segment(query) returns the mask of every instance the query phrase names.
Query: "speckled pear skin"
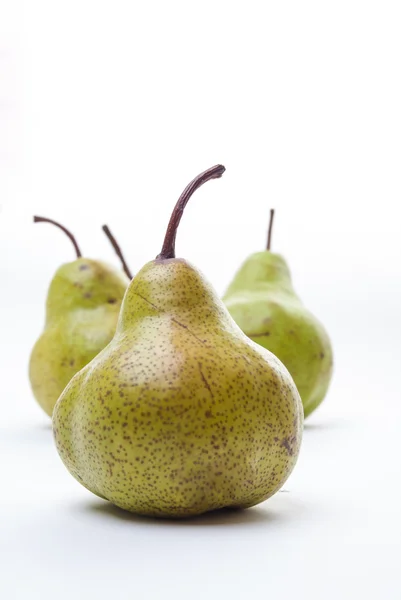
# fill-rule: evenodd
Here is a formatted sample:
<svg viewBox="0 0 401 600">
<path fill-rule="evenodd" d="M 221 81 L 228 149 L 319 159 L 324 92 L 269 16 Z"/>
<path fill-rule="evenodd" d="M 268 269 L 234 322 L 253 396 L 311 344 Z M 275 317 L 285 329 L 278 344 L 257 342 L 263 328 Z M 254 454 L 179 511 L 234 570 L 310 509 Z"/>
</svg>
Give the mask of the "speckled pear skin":
<svg viewBox="0 0 401 600">
<path fill-rule="evenodd" d="M 302 399 L 305 418 L 324 400 L 331 379 L 333 367 L 333 355 L 330 340 L 323 326 L 305 307 L 293 289 L 290 272 L 283 257 L 269 251 L 252 254 L 237 272 L 223 299 L 231 315 L 242 330 L 248 337 L 273 353 L 282 361 L 292 375 Z"/>
<path fill-rule="evenodd" d="M 35 398 L 46 413 L 51 417 L 56 400 L 74 375 L 97 355 L 111 340 L 115 332 L 122 300 L 129 281 L 125 275 L 101 262 L 84 258 L 80 258 L 60 267 L 51 282 L 47 297 L 45 329 L 32 350 L 29 366 L 29 376 Z"/>
<path fill-rule="evenodd" d="M 78 481 L 94 493 L 124 509 L 144 515 L 176 518 L 187 517 L 224 507 L 249 507 L 261 502 L 276 492 L 289 476 L 296 462 L 301 444 L 303 413 L 299 394 L 286 368 L 270 353 L 248 339 L 234 323 L 220 299 L 198 270 L 180 258 L 149 262 L 132 281 L 125 296 L 115 337 L 97 357 L 74 377 L 58 401 L 53 414 L 53 430 L 58 451 L 67 468 Z"/>
</svg>

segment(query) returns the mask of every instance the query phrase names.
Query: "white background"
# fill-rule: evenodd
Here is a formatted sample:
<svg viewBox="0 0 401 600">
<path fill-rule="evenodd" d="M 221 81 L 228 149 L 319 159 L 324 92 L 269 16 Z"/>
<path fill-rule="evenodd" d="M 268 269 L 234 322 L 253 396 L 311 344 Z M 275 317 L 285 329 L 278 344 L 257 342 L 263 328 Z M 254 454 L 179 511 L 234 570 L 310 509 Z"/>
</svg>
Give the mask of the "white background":
<svg viewBox="0 0 401 600">
<path fill-rule="evenodd" d="M 138 598 L 211 599 L 274 598 L 337 599 L 400 599 L 399 555 L 401 550 L 400 420 L 401 194 L 401 16 L 399 2 L 358 0 L 270 2 L 252 1 L 153 2 L 74 0 L 68 2 L 0 0 L 0 352 L 1 378 L 0 448 L 1 473 L 0 524 L 0 597 L 5 599 Z M 61 220 L 74 231 L 86 255 L 118 264 L 99 227 L 106 221 L 121 243 L 133 272 L 158 253 L 173 203 L 191 178 L 219 161 L 228 168 L 222 179 L 208 183 L 191 199 L 177 237 L 177 253 L 199 266 L 221 294 L 245 256 L 264 247 L 269 209 L 277 208 L 273 247 L 288 259 L 298 293 L 331 332 L 337 368 L 327 400 L 307 423 L 299 464 L 281 493 L 259 507 L 234 515 L 209 516 L 185 523 L 149 521 L 118 511 L 80 487 L 65 470 L 54 449 L 48 420 L 33 400 L 26 375 L 30 350 L 42 327 L 47 287 L 58 265 L 74 258 L 70 242 L 51 226 L 31 224 L 33 213 Z"/>
</svg>

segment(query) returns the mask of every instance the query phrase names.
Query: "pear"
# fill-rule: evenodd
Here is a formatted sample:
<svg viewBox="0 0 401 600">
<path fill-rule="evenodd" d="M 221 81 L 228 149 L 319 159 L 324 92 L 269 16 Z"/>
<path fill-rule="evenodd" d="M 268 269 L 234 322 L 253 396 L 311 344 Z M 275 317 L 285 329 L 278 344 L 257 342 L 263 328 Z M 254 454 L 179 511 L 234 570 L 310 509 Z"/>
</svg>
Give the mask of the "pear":
<svg viewBox="0 0 401 600">
<path fill-rule="evenodd" d="M 218 164 L 196 177 L 182 193 L 172 214 L 161 253 L 143 267 L 130 284 L 125 295 L 115 336 L 109 345 L 88 365 L 74 377 L 56 404 L 53 416 L 53 430 L 58 452 L 72 475 L 90 491 L 124 509 L 148 516 L 182 518 L 225 507 L 250 507 L 265 500 L 281 487 L 295 465 L 300 448 L 303 422 L 302 404 L 295 385 L 288 372 L 275 356 L 248 339 L 235 324 L 217 294 L 198 269 L 182 258 L 175 258 L 175 236 L 184 208 L 193 192 L 208 180 L 220 177 L 226 168 Z"/>
<path fill-rule="evenodd" d="M 46 316 L 44 330 L 34 346 L 30 357 L 29 374 L 32 389 L 37 402 L 50 417 L 56 402 L 61 393 L 72 377 L 95 357 L 111 340 L 115 331 L 122 300 L 131 276 L 124 260 L 123 264 L 126 275 L 102 262 L 84 258 L 74 237 L 65 227 L 49 219 L 34 216 L 34 222 L 48 222 L 60 228 L 71 239 L 78 259 L 59 267 L 49 286 L 46 304 Z M 103 227 L 119 257 L 121 252 L 108 227 Z"/>
<path fill-rule="evenodd" d="M 311 414 L 324 399 L 331 379 L 333 367 L 333 354 L 329 337 L 324 327 L 303 304 L 294 290 L 288 265 L 282 256 L 270 251 L 274 211 L 271 210 L 267 250 L 250 255 L 240 268 L 228 288 L 223 299 L 231 315 L 242 330 L 248 337 L 273 353 L 282 361 L 292 375 L 302 399 L 305 417 Z"/>
</svg>

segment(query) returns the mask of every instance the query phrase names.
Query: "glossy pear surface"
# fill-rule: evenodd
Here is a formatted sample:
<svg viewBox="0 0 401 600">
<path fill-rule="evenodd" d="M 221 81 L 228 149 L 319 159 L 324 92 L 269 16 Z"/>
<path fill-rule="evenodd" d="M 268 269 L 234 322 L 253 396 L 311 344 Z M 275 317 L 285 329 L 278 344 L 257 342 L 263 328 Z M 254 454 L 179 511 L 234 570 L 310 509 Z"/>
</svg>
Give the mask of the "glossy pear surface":
<svg viewBox="0 0 401 600">
<path fill-rule="evenodd" d="M 169 517 L 185 517 L 224 507 L 250 507 L 268 498 L 281 487 L 294 467 L 300 448 L 303 419 L 302 404 L 294 383 L 287 370 L 271 353 L 249 340 L 234 323 L 220 299 L 198 270 L 182 259 L 174 259 L 148 262 L 132 281 L 125 296 L 115 338 L 95 359 L 74 377 L 58 401 L 53 414 L 53 429 L 57 447 L 63 461 L 74 477 L 92 492 L 124 509 L 146 515 Z"/>
<path fill-rule="evenodd" d="M 294 291 L 289 270 L 285 261 L 280 255 L 267 251 L 252 254 L 240 268 L 223 299 L 231 315 L 242 330 L 248 337 L 273 353 L 284 363 L 294 379 L 303 402 L 305 418 L 324 400 L 331 379 L 333 363 L 333 358 L 330 340 L 322 324 L 308 311 Z"/>
<path fill-rule="evenodd" d="M 111 340 L 115 332 L 122 299 L 129 282 L 126 276 L 104 263 L 84 258 L 83 257 L 59 267 L 50 285 L 47 298 L 45 328 L 32 350 L 29 367 L 30 382 L 36 399 L 45 412 L 51 416 L 56 402 L 61 393 L 74 375 L 94 358 Z"/>
</svg>

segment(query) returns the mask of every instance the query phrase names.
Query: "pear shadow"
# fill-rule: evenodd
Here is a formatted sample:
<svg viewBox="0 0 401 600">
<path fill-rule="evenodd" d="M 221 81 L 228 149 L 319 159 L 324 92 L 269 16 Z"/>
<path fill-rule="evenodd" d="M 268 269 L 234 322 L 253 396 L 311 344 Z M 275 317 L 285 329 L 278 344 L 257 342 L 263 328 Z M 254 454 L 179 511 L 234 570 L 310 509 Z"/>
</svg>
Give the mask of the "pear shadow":
<svg viewBox="0 0 401 600">
<path fill-rule="evenodd" d="M 50 418 L 49 421 L 38 424 L 34 429 L 41 431 L 51 431 L 52 429 L 52 422 Z"/>
<path fill-rule="evenodd" d="M 269 524 L 277 523 L 285 519 L 285 515 L 277 512 L 268 510 L 258 507 L 254 507 L 246 509 L 225 508 L 205 513 L 201 515 L 178 519 L 174 519 L 142 516 L 122 509 L 108 502 L 99 500 L 87 503 L 79 509 L 84 512 L 126 522 L 154 527 L 180 527 L 209 526 L 214 527 L 232 525 L 246 525 L 258 523 Z"/>
<path fill-rule="evenodd" d="M 10 429 L 0 430 L 1 437 L 8 441 L 20 444 L 39 444 L 48 443 L 53 441 L 52 428 L 51 419 L 48 423 L 44 422 L 38 423 L 28 427 L 25 423 L 19 427 L 17 426 Z"/>
<path fill-rule="evenodd" d="M 333 419 L 335 420 L 330 420 L 318 422 L 310 422 L 306 421 L 304 424 L 304 428 L 305 432 L 310 431 L 320 431 L 337 430 L 346 428 L 350 426 L 350 423 L 351 422 L 339 419 Z"/>
</svg>

